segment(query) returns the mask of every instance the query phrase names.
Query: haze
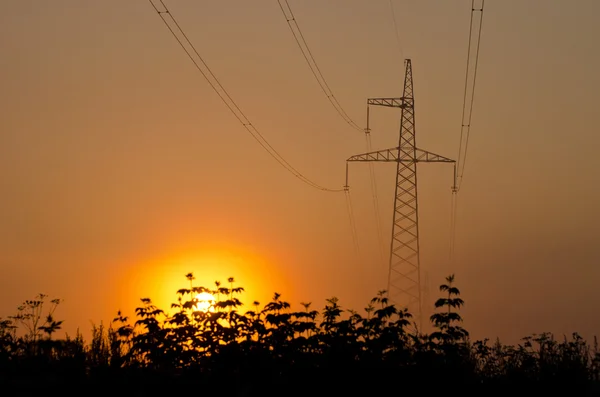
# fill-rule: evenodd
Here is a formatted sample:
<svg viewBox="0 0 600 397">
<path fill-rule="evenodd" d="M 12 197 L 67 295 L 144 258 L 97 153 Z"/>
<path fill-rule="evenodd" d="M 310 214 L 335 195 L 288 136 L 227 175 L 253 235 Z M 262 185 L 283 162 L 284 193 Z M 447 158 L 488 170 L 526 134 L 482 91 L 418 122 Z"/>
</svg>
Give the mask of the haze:
<svg viewBox="0 0 600 397">
<path fill-rule="evenodd" d="M 343 194 L 321 192 L 300 183 L 268 156 L 231 114 L 194 67 L 147 1 L 5 1 L 0 16 L 0 72 L 2 84 L 0 128 L 0 317 L 12 315 L 21 302 L 41 292 L 64 299 L 56 314 L 65 320 L 64 332 L 87 331 L 91 323 L 109 322 L 120 308 L 131 316 L 140 297 L 151 297 L 166 309 L 191 271 L 204 286 L 232 275 L 247 290 L 244 302 L 267 301 L 276 290 L 295 306 L 306 300 L 321 308 L 326 297 L 338 296 L 343 307 L 361 309 L 386 283 L 395 169 L 393 164 L 375 164 L 384 244 L 383 257 L 379 251 L 367 164 L 350 164 L 350 186 L 361 254 L 355 253 Z M 475 338 L 498 336 L 510 342 L 534 332 L 580 333 L 588 337 L 598 333 L 599 271 L 597 226 L 600 221 L 598 176 L 600 61 L 598 48 L 600 3 L 596 1 L 487 0 L 474 111 L 463 189 L 459 193 L 455 258 L 449 262 L 452 168 L 446 165 L 426 164 L 419 171 L 421 262 L 428 279 L 431 303 L 445 276 L 453 272 L 465 300 L 465 326 Z M 389 1 L 289 1 L 312 52 L 336 97 L 353 119 L 363 126 L 367 97 L 401 96 L 404 57 L 413 59 L 417 141 L 421 147 L 454 159 L 457 155 L 471 1 L 393 1 L 401 40 L 397 44 Z M 340 189 L 345 181 L 345 159 L 366 150 L 364 135 L 349 128 L 329 104 L 306 65 L 276 1 L 179 1 L 166 3 L 215 74 L 258 129 L 289 162 L 319 184 Z M 397 143 L 399 112 L 378 107 L 371 112 L 373 149 L 392 147 Z"/>
</svg>

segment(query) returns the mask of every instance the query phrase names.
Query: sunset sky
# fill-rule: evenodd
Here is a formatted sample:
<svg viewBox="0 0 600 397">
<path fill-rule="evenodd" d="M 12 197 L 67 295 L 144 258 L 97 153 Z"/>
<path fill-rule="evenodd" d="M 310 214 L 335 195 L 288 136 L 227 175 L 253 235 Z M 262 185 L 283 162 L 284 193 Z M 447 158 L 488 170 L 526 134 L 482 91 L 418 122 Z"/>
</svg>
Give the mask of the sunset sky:
<svg viewBox="0 0 600 397">
<path fill-rule="evenodd" d="M 375 164 L 384 248 L 380 253 L 367 164 L 350 165 L 350 190 L 361 252 L 355 253 L 344 194 L 324 192 L 305 185 L 282 168 L 251 137 L 190 62 L 148 1 L 4 0 L 0 16 L 0 194 L 0 317 L 12 316 L 19 304 L 41 292 L 64 299 L 56 314 L 69 334 L 112 319 L 119 309 L 131 316 L 141 297 L 151 297 L 164 309 L 176 299 L 175 290 L 188 285 L 184 274 L 194 272 L 197 285 L 209 286 L 232 275 L 246 291 L 241 300 L 267 302 L 275 290 L 300 310 L 300 301 L 312 301 L 315 308 L 322 308 L 327 297 L 338 296 L 344 308 L 362 309 L 386 283 L 394 192 L 395 164 Z M 600 52 L 598 48 L 600 1 L 588 0 L 486 0 L 474 112 L 463 186 L 458 196 L 455 260 L 449 261 L 452 167 L 446 164 L 422 164 L 419 169 L 421 264 L 429 282 L 431 303 L 437 295 L 437 287 L 452 271 L 465 300 L 465 325 L 474 338 L 499 337 L 511 342 L 533 332 L 599 334 L 600 271 L 599 212 L 600 133 Z M 401 43 L 396 38 L 389 0 L 289 0 L 309 47 L 336 98 L 355 122 L 364 127 L 367 97 L 401 97 L 404 57 L 413 59 L 417 146 L 456 159 L 458 151 L 471 0 L 393 0 Z M 346 125 L 324 96 L 300 52 L 276 0 L 164 0 L 215 75 L 271 145 L 296 168 L 320 185 L 340 189 L 345 183 L 345 159 L 366 150 L 365 136 Z M 398 142 L 399 110 L 373 107 L 371 115 L 373 149 L 393 147 Z"/>
</svg>

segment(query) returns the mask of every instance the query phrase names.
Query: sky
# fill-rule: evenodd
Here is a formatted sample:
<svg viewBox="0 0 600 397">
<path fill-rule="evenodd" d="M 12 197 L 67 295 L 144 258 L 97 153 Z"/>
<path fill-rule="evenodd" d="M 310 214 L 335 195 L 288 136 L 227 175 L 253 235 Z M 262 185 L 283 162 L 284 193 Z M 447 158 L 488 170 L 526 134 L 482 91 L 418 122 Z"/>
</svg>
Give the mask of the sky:
<svg viewBox="0 0 600 397">
<path fill-rule="evenodd" d="M 299 310 L 301 301 L 322 309 L 326 299 L 336 295 L 344 308 L 362 309 L 386 285 L 395 178 L 395 164 L 374 164 L 383 241 L 379 242 L 368 164 L 352 163 L 349 169 L 350 194 L 360 249 L 355 250 L 344 193 L 323 192 L 304 184 L 280 166 L 254 140 L 221 101 L 176 42 L 148 1 L 3 0 L 0 18 L 0 194 L 0 317 L 12 316 L 20 303 L 40 293 L 64 300 L 55 313 L 71 336 L 78 327 L 86 335 L 92 323 L 109 322 L 119 309 L 131 316 L 141 297 L 150 297 L 165 310 L 176 298 L 175 291 L 188 285 L 185 274 L 193 271 L 196 285 L 210 286 L 231 276 L 247 291 L 241 297 L 249 310 L 253 299 L 266 304 L 275 291 Z M 446 164 L 419 164 L 419 192 L 421 267 L 428 286 L 427 303 L 431 306 L 445 277 L 453 272 L 466 304 L 461 313 L 473 338 L 499 338 L 513 343 L 526 335 L 548 331 L 561 335 L 578 332 L 589 338 L 599 333 L 600 271 L 597 226 L 600 221 L 598 174 L 600 167 L 599 147 L 600 55 L 598 48 L 600 2 L 555 0 L 487 0 L 485 6 L 474 107 L 463 186 L 457 196 L 455 253 L 449 256 L 453 167 Z M 412 59 L 418 147 L 455 159 L 458 154 L 471 0 L 372 1 L 350 0 L 288 1 L 327 83 L 351 119 L 364 127 L 367 97 L 401 97 L 404 58 Z M 313 77 L 276 1 L 164 1 L 217 78 L 257 129 L 286 160 L 317 184 L 337 189 L 345 184 L 346 158 L 366 151 L 365 135 L 350 128 L 335 111 Z M 373 107 L 370 118 L 373 149 L 393 148 L 398 140 L 399 110 Z M 392 9 L 399 29 L 396 37 Z"/>
</svg>

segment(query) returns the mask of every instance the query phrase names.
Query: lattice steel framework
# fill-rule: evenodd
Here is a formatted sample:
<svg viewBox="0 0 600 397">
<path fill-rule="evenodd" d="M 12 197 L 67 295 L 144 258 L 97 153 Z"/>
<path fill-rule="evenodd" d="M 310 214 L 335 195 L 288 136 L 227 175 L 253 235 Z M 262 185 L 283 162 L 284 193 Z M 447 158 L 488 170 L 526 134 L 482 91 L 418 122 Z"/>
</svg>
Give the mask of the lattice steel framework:
<svg viewBox="0 0 600 397">
<path fill-rule="evenodd" d="M 422 329 L 422 290 L 419 247 L 419 235 L 417 181 L 417 162 L 428 162 L 455 163 L 454 160 L 420 149 L 416 147 L 415 113 L 414 106 L 412 66 L 410 59 L 405 59 L 405 74 L 403 96 L 399 98 L 372 98 L 367 100 L 367 105 L 401 108 L 399 140 L 398 147 L 355 155 L 347 159 L 347 162 L 397 162 L 397 169 L 392 232 L 390 250 L 388 278 L 388 299 L 395 304 L 408 307 Z M 366 134 L 370 133 L 367 120 Z"/>
</svg>

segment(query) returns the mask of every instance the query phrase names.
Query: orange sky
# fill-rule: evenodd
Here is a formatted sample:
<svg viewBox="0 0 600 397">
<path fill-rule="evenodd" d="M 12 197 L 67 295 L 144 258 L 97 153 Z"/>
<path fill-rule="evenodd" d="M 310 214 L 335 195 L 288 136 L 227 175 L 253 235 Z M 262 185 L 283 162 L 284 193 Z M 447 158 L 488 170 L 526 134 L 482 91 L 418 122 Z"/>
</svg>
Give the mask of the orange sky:
<svg viewBox="0 0 600 397">
<path fill-rule="evenodd" d="M 313 190 L 288 174 L 256 144 L 201 77 L 147 1 L 29 1 L 5 0 L 0 18 L 1 74 L 0 116 L 0 317 L 10 316 L 21 302 L 43 292 L 66 300 L 57 311 L 69 333 L 112 318 L 119 308 L 131 315 L 139 297 L 152 297 L 167 306 L 178 288 L 186 286 L 185 273 L 196 272 L 200 285 L 234 276 L 247 291 L 243 301 L 266 300 L 277 290 L 294 305 L 306 300 L 321 308 L 326 297 L 338 295 L 343 306 L 360 309 L 386 284 L 387 260 L 379 255 L 367 164 L 351 164 L 351 189 L 361 254 L 354 253 L 344 195 Z M 464 295 L 466 326 L 476 338 L 499 336 L 509 340 L 535 332 L 597 334 L 600 328 L 596 302 L 600 301 L 597 226 L 600 220 L 598 172 L 600 76 L 598 1 L 536 0 L 487 0 L 475 105 L 464 184 L 459 196 L 455 265 L 448 262 L 452 168 L 441 164 L 422 165 L 419 172 L 421 263 L 429 278 L 432 294 L 448 273 L 453 272 Z M 290 1 L 302 31 L 332 91 L 355 122 L 364 125 L 366 98 L 401 95 L 404 56 L 413 59 L 418 146 L 449 157 L 457 157 L 471 1 L 394 1 L 400 33 L 401 51 L 395 37 L 389 1 L 334 0 L 330 1 Z M 260 131 L 289 162 L 319 184 L 337 188 L 344 184 L 345 158 L 365 151 L 364 136 L 348 127 L 329 104 L 301 56 L 276 1 L 171 1 L 166 3 L 220 81 Z M 395 170 L 393 164 L 375 164 L 385 248 L 389 246 Z M 382 149 L 396 145 L 400 113 L 376 107 L 371 118 L 373 148 Z"/>
</svg>

